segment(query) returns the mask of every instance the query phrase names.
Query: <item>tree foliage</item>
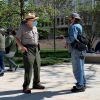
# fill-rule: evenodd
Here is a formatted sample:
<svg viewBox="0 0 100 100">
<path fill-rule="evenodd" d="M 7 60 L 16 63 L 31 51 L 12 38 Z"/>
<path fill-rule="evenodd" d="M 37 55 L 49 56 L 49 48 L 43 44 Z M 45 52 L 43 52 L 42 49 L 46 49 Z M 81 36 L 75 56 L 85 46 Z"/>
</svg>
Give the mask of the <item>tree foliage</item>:
<svg viewBox="0 0 100 100">
<path fill-rule="evenodd" d="M 0 1 L 0 7 L 1 5 L 0 12 L 0 25 L 4 26 L 5 27 L 16 26 L 20 23 L 18 23 L 20 20 L 20 11 L 19 4 L 18 0 L 14 1 L 10 2 L 12 3 L 2 0 L 4 1 Z"/>
<path fill-rule="evenodd" d="M 69 11 L 67 9 L 67 8 L 71 2 L 71 0 L 44 0 L 42 1 L 42 5 L 38 6 L 34 4 L 34 0 L 3 0 L 1 1 L 0 2 L 0 23 L 1 25 L 6 27 L 10 26 L 14 26 L 17 27 L 22 19 L 24 18 L 24 16 L 27 12 L 34 11 L 35 11 L 40 18 L 40 21 L 49 22 L 53 21 L 54 15 L 55 13 L 55 17 L 56 16 L 63 12 L 64 14 Z"/>
<path fill-rule="evenodd" d="M 96 40 L 99 35 L 100 37 L 100 17 L 99 19 L 100 13 L 100 0 L 98 3 L 93 6 L 92 7 L 91 3 L 87 5 L 80 5 L 78 10 L 81 14 L 83 19 L 83 22 L 84 30 L 87 36 L 88 40 L 88 50 L 91 51 L 94 41 Z"/>
</svg>

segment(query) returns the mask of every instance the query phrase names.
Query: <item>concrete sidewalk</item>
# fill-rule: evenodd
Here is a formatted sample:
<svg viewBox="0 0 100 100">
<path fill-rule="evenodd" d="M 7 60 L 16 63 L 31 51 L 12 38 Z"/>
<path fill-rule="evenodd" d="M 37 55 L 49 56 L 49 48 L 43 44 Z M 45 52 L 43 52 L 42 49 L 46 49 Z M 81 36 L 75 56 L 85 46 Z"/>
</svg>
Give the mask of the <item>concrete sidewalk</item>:
<svg viewBox="0 0 100 100">
<path fill-rule="evenodd" d="M 41 67 L 41 83 L 47 88 L 44 90 L 32 90 L 32 94 L 26 94 L 22 93 L 22 88 L 24 73 L 23 69 L 19 69 L 15 72 L 6 72 L 4 76 L 2 77 L 0 77 L 0 100 L 100 100 L 100 65 L 92 64 L 87 64 L 85 65 L 85 69 L 87 81 L 87 88 L 85 92 L 77 93 L 71 93 L 70 90 L 74 84 L 75 82 L 75 80 L 72 73 L 72 68 L 70 63 L 67 63 L 63 64 L 55 65 L 51 66 L 47 66 Z M 31 85 L 30 86 L 31 88 Z"/>
</svg>

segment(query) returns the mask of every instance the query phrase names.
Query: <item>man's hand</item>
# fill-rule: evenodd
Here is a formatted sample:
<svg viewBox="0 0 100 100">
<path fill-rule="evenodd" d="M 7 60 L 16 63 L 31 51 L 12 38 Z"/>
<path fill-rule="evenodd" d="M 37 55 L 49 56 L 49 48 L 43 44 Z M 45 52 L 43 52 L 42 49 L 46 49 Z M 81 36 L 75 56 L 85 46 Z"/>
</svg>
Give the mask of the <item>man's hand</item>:
<svg viewBox="0 0 100 100">
<path fill-rule="evenodd" d="M 22 45 L 21 40 L 19 38 L 15 37 L 17 45 L 18 45 L 22 53 L 27 52 L 28 52 L 28 49 Z"/>
<path fill-rule="evenodd" d="M 63 47 L 68 48 L 68 45 L 70 44 L 66 43 L 65 42 L 65 46 Z"/>
<path fill-rule="evenodd" d="M 24 53 L 24 52 L 28 52 L 28 49 L 26 47 L 22 46 L 21 48 L 21 52 Z"/>
</svg>

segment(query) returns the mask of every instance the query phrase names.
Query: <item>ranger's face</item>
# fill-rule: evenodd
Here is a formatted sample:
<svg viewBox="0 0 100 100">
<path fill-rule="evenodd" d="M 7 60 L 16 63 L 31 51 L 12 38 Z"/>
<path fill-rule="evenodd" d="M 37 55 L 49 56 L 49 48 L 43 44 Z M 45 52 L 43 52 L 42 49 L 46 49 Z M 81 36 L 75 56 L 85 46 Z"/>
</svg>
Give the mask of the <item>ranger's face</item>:
<svg viewBox="0 0 100 100">
<path fill-rule="evenodd" d="M 27 25 L 30 27 L 33 27 L 33 22 L 36 20 L 32 19 L 28 19 L 27 21 Z"/>
</svg>

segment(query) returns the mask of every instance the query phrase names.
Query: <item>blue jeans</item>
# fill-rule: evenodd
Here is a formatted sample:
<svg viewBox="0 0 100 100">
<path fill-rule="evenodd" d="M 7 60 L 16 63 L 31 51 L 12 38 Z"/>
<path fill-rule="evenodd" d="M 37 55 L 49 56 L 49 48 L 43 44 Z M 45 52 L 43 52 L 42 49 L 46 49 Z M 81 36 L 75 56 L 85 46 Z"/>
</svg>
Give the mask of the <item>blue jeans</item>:
<svg viewBox="0 0 100 100">
<path fill-rule="evenodd" d="M 0 51 L 0 73 L 3 73 L 4 71 L 4 51 Z"/>
<path fill-rule="evenodd" d="M 86 83 L 86 81 L 84 71 L 84 58 L 81 58 L 81 57 L 83 53 L 84 52 L 81 52 L 75 49 L 72 49 L 71 52 L 72 63 L 73 71 L 74 76 L 77 82 L 76 86 L 83 87 Z"/>
</svg>

